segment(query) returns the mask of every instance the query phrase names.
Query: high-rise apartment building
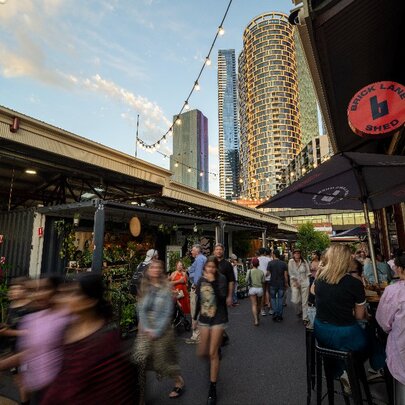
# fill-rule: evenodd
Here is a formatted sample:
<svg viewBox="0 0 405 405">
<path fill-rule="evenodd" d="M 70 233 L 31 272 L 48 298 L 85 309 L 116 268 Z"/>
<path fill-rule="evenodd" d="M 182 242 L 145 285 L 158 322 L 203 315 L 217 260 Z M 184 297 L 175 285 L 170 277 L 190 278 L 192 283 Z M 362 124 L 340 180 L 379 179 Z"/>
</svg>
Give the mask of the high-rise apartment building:
<svg viewBox="0 0 405 405">
<path fill-rule="evenodd" d="M 238 197 L 240 188 L 239 181 L 239 138 L 237 90 L 235 49 L 218 50 L 218 109 L 219 131 L 219 181 L 220 197 L 230 199 Z"/>
<path fill-rule="evenodd" d="M 280 191 L 294 182 L 332 156 L 332 150 L 327 136 L 323 135 L 311 139 L 293 160 L 283 169 L 281 181 L 278 185 L 278 191 Z"/>
<path fill-rule="evenodd" d="M 298 85 L 300 120 L 302 145 L 306 145 L 314 138 L 320 135 L 318 121 L 318 113 L 317 98 L 311 74 L 310 73 L 305 54 L 304 54 L 300 38 L 296 30 L 295 31 L 294 38 L 295 44 L 297 65 Z"/>
<path fill-rule="evenodd" d="M 173 153 L 170 159 L 170 169 L 173 173 L 174 180 L 191 187 L 207 192 L 209 191 L 209 176 L 208 169 L 209 165 L 208 152 L 208 120 L 200 110 L 191 110 L 180 115 L 180 121 L 173 124 Z M 173 118 L 176 120 L 177 116 Z"/>
<path fill-rule="evenodd" d="M 295 156 L 301 148 L 301 136 L 297 68 L 294 38 L 294 27 L 289 24 L 287 15 L 275 12 L 262 14 L 250 22 L 243 33 L 243 50 L 239 57 L 239 103 L 241 146 L 241 196 L 258 200 L 277 194 L 277 184 L 281 179 L 282 170 Z"/>
</svg>

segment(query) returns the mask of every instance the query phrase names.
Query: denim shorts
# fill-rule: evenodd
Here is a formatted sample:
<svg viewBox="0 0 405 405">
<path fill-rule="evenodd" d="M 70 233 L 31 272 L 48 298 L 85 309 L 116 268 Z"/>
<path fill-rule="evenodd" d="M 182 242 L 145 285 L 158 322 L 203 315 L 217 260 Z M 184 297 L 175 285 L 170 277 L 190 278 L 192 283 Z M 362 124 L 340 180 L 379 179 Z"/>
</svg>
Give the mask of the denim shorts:
<svg viewBox="0 0 405 405">
<path fill-rule="evenodd" d="M 263 289 L 261 286 L 260 288 L 254 287 L 250 287 L 249 290 L 249 296 L 257 295 L 258 297 L 262 297 L 263 295 Z"/>
</svg>

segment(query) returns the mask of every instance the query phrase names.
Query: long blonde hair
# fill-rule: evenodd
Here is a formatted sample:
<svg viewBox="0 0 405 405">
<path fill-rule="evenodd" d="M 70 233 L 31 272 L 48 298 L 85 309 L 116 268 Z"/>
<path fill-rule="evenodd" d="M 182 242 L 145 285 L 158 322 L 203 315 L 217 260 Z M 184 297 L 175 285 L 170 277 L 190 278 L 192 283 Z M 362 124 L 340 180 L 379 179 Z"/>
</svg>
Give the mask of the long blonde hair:
<svg viewBox="0 0 405 405">
<path fill-rule="evenodd" d="M 325 281 L 329 284 L 338 284 L 339 282 L 348 271 L 350 267 L 351 259 L 351 252 L 350 248 L 346 245 L 338 244 L 334 244 L 329 247 L 326 253 L 324 258 L 321 262 L 319 266 L 318 274 L 317 278 Z"/>
</svg>

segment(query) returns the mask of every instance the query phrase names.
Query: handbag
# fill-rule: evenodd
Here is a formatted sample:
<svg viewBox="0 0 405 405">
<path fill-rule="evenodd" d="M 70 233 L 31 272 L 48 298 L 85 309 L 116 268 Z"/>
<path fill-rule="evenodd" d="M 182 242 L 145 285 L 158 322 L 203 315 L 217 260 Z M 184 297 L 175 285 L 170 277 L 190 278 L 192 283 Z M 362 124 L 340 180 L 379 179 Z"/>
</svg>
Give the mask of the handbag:
<svg viewBox="0 0 405 405">
<path fill-rule="evenodd" d="M 185 295 L 184 294 L 183 290 L 177 290 L 177 293 L 176 298 L 179 299 L 184 298 Z"/>
</svg>

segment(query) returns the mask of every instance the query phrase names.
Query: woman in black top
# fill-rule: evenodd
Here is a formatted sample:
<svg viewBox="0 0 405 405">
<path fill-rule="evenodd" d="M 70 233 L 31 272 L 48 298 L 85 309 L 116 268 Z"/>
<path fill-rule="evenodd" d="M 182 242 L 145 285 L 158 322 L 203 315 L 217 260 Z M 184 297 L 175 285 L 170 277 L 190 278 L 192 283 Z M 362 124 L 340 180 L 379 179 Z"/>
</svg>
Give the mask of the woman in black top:
<svg viewBox="0 0 405 405">
<path fill-rule="evenodd" d="M 226 301 L 227 293 L 227 278 L 218 271 L 218 261 L 216 257 L 210 256 L 205 263 L 203 276 L 199 279 L 196 289 L 197 300 L 196 305 L 196 310 L 193 315 L 193 319 L 198 321 L 198 327 L 200 331 L 200 342 L 197 353 L 201 356 L 209 356 L 210 362 L 210 386 L 207 404 L 212 405 L 216 404 L 216 384 L 219 371 L 219 351 L 224 330 L 228 322 L 228 317 Z"/>
<path fill-rule="evenodd" d="M 350 275 L 352 257 L 349 247 L 344 245 L 332 245 L 328 250 L 325 256 L 325 262 L 319 267 L 317 279 L 315 280 L 316 314 L 314 329 L 315 335 L 320 345 L 331 349 L 347 351 L 364 352 L 367 348 L 367 341 L 365 332 L 359 325 L 357 321 L 366 317 L 364 286 L 361 281 Z"/>
</svg>

